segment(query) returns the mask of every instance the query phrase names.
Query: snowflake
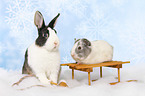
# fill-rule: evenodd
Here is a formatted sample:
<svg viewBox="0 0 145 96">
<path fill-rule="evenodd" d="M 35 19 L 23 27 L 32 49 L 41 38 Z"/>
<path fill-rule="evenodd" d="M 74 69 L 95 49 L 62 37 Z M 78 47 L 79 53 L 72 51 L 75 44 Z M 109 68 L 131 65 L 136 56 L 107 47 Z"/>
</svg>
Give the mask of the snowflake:
<svg viewBox="0 0 145 96">
<path fill-rule="evenodd" d="M 123 41 L 126 48 L 127 46 L 125 53 L 126 51 L 126 57 L 129 57 L 131 61 L 136 62 L 134 63 L 145 62 L 144 57 L 145 59 L 145 53 L 144 55 L 145 51 L 145 37 L 144 39 L 145 33 L 145 28 L 144 26 L 145 24 L 140 22 L 136 22 L 131 24 L 130 23 L 125 25 L 128 26 L 124 29 L 128 29 L 124 32 L 122 32 L 126 34 L 121 34 L 119 35 L 119 39 L 122 43 Z"/>
<path fill-rule="evenodd" d="M 32 5 L 35 3 L 33 3 L 28 0 L 14 0 L 12 1 L 7 5 L 9 5 L 7 9 L 7 13 L 10 15 L 7 17 L 5 18 L 7 18 L 7 22 L 10 26 L 10 31 L 9 35 L 14 38 L 14 39 L 16 43 L 16 47 L 17 45 L 20 50 L 22 49 L 22 50 L 26 48 L 27 46 L 28 48 L 28 44 L 32 43 L 32 42 L 34 39 L 35 35 L 33 35 L 33 34 L 35 27 L 33 22 L 35 21 L 33 19 L 35 11 L 35 7 Z"/>
<path fill-rule="evenodd" d="M 101 10 L 100 9 L 96 7 L 92 12 L 90 16 L 87 17 L 86 15 L 84 22 L 83 20 L 78 26 L 77 24 L 76 31 L 76 35 L 77 33 L 76 37 L 78 34 L 78 37 L 87 38 L 90 40 L 105 39 L 109 37 L 109 36 L 113 34 L 111 32 L 113 28 L 113 26 L 112 22 L 114 21 L 110 21 L 111 13 L 106 13 Z"/>
<path fill-rule="evenodd" d="M 88 4 L 90 3 L 86 0 L 83 1 L 79 0 L 45 0 L 41 1 L 43 0 L 39 0 L 36 2 L 40 5 L 44 5 L 39 7 L 41 8 L 39 9 L 43 9 L 45 12 L 46 13 L 50 16 L 53 16 L 57 14 L 58 13 L 60 13 L 64 15 L 64 14 L 67 15 L 68 15 L 68 13 L 74 14 L 79 17 L 82 17 L 80 16 L 84 15 L 86 9 Z"/>
<path fill-rule="evenodd" d="M 117 7 L 120 7 L 121 6 L 129 0 L 112 0 L 113 5 Z"/>
<path fill-rule="evenodd" d="M 69 7 L 68 5 L 67 9 L 74 14 L 79 17 L 83 17 L 86 13 L 85 13 L 89 4 L 90 3 L 86 0 L 83 0 L 83 2 L 80 0 L 73 0 L 72 2 L 71 0 Z"/>
</svg>

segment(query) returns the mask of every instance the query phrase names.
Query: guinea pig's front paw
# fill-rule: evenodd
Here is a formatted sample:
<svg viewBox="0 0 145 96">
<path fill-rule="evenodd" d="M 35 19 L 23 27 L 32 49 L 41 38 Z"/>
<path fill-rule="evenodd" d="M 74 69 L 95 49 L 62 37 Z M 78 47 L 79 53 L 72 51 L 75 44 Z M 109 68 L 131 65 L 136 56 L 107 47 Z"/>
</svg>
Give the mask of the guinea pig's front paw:
<svg viewBox="0 0 145 96">
<path fill-rule="evenodd" d="M 77 62 L 78 65 L 83 64 L 82 62 Z"/>
<path fill-rule="evenodd" d="M 77 62 L 78 65 L 81 63 Z"/>
</svg>

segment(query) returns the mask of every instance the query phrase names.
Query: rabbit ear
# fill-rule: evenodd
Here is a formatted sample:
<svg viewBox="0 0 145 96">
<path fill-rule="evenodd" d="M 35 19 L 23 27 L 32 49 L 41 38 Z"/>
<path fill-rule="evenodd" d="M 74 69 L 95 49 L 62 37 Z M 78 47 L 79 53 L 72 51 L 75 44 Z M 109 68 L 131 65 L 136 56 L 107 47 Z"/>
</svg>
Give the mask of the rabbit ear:
<svg viewBox="0 0 145 96">
<path fill-rule="evenodd" d="M 42 28 L 45 24 L 44 25 L 44 20 L 42 14 L 38 11 L 36 11 L 35 14 L 34 19 L 34 23 L 38 29 Z"/>
<path fill-rule="evenodd" d="M 48 26 L 49 27 L 53 29 L 54 28 L 58 17 L 59 17 L 60 13 L 58 13 L 58 15 L 52 20 L 51 21 Z"/>
</svg>

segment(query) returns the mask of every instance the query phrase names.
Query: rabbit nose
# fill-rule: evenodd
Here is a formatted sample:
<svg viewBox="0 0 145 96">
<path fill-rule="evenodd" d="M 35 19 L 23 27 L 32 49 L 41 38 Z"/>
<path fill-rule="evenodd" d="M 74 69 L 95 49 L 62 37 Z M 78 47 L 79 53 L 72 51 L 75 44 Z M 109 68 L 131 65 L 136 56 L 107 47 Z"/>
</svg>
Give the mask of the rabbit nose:
<svg viewBox="0 0 145 96">
<path fill-rule="evenodd" d="M 55 47 L 58 43 L 56 42 L 54 42 Z"/>
</svg>

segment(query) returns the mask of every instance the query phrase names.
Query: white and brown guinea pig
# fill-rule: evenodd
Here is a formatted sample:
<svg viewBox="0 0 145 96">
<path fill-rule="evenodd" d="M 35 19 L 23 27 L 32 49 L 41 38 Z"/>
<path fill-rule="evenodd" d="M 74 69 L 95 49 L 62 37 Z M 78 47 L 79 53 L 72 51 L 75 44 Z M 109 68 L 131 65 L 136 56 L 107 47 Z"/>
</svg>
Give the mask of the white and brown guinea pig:
<svg viewBox="0 0 145 96">
<path fill-rule="evenodd" d="M 79 64 L 92 64 L 99 63 L 107 61 L 112 61 L 113 55 L 113 47 L 107 42 L 103 40 L 90 41 L 84 38 L 82 39 L 75 40 L 75 43 L 71 51 L 71 55 L 74 60 Z"/>
<path fill-rule="evenodd" d="M 25 59 L 24 64 L 22 70 L 22 74 L 25 74 L 34 75 L 44 84 L 50 84 L 51 80 L 52 81 L 55 83 L 57 83 L 60 71 L 60 61 L 59 44 L 59 38 L 58 38 L 56 30 L 54 29 L 55 25 L 56 22 L 60 14 L 58 12 L 58 15 L 53 18 L 48 25 L 45 25 L 44 19 L 42 15 L 39 11 L 36 11 L 34 18 L 34 23 L 36 26 L 38 30 L 38 36 L 34 43 L 29 46 L 26 51 L 25 55 Z"/>
</svg>

